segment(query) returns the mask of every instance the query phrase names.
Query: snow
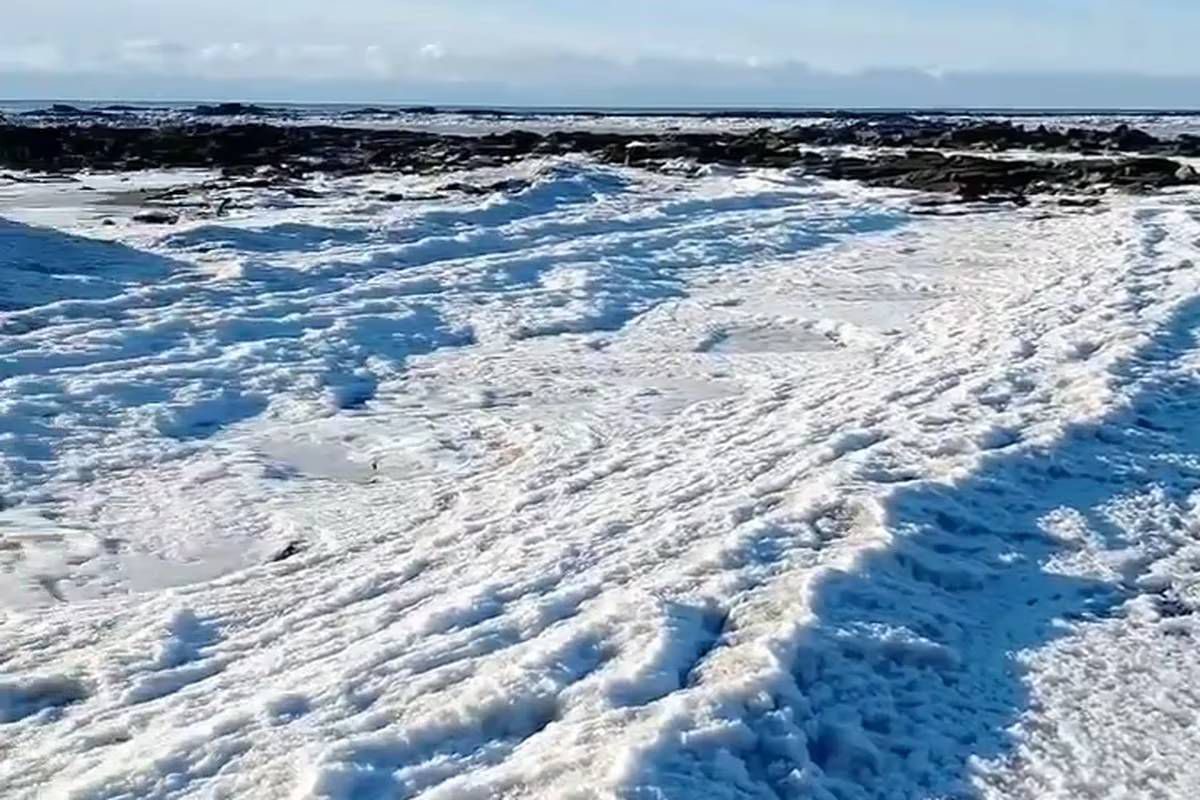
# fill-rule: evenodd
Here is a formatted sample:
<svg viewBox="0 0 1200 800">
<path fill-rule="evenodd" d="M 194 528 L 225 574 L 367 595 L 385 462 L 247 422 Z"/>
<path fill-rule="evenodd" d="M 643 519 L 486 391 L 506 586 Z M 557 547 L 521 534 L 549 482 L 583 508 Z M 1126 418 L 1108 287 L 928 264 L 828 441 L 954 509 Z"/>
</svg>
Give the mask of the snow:
<svg viewBox="0 0 1200 800">
<path fill-rule="evenodd" d="M 912 197 L 774 171 L 709 170 L 696 178 L 654 175 L 567 159 L 523 164 L 530 188 L 478 198 L 436 191 L 454 178 L 485 185 L 497 175 L 314 179 L 314 198 L 217 186 L 195 172 L 0 186 L 0 796 L 83 798 L 275 797 L 982 798 L 1188 798 L 1200 791 L 1196 626 L 1200 472 L 1198 198 L 1190 193 L 1108 198 L 1100 208 L 1064 211 L 1050 205 L 959 215 L 913 214 Z M 189 184 L 176 227 L 133 223 L 130 187 Z M 203 213 L 229 197 L 227 216 Z"/>
</svg>

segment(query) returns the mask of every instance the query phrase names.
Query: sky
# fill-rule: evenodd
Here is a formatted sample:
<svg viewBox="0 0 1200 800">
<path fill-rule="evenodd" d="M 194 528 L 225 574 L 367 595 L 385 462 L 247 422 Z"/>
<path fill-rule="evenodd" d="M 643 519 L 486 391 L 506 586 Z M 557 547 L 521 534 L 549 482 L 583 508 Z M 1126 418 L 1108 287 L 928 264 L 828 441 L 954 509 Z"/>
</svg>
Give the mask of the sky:
<svg viewBox="0 0 1200 800">
<path fill-rule="evenodd" d="M 257 0 L 5 0 L 4 24 L 0 31 L 0 98 L 179 99 L 573 106 L 761 106 L 1200 107 L 1200 3 L 1195 0 L 658 0 Z"/>
</svg>

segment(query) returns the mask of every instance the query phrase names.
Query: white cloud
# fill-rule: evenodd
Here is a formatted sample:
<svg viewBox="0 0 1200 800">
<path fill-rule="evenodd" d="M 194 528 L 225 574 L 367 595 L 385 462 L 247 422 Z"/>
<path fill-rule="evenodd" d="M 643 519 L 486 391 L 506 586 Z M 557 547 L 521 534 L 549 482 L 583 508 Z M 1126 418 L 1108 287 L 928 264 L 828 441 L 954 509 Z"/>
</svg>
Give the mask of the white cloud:
<svg viewBox="0 0 1200 800">
<path fill-rule="evenodd" d="M 48 43 L 0 46 L 0 69 L 4 70 L 37 72 L 56 71 L 62 68 L 66 61 L 63 52 L 58 46 Z"/>
<path fill-rule="evenodd" d="M 393 60 L 386 48 L 377 44 L 372 44 L 363 49 L 363 62 L 368 72 L 377 77 L 385 78 L 394 75 L 395 68 Z"/>
<path fill-rule="evenodd" d="M 263 48 L 256 44 L 236 42 L 213 43 L 201 47 L 192 54 L 198 62 L 214 64 L 250 64 L 259 58 L 263 52 Z M 193 59 L 188 59 L 194 63 Z"/>
<path fill-rule="evenodd" d="M 222 0 L 167 2 L 160 0 L 8 0 L 0 33 L 0 63 L 44 70 L 58 68 L 54 55 L 34 43 L 43 42 L 73 62 L 86 61 L 89 71 L 104 71 L 97 42 L 180 42 L 193 52 L 215 42 L 256 42 L 265 50 L 310 40 L 344 46 L 359 67 L 380 75 L 384 67 L 377 50 L 365 59 L 364 50 L 373 45 L 386 51 L 390 64 L 416 61 L 453 61 L 452 57 L 486 59 L 543 48 L 619 61 L 660 58 L 703 58 L 719 55 L 744 63 L 754 58 L 763 64 L 800 59 L 820 69 L 847 74 L 874 67 L 917 68 L 932 62 L 951 70 L 1119 71 L 1160 74 L 1200 74 L 1193 39 L 1200 22 L 1200 4 L 1178 0 L 992 0 L 986 3 L 879 0 L 761 0 L 740 4 L 732 14 L 728 3 L 714 0 L 607 0 L 602 3 L 530 2 L 526 0 L 465 0 L 456 3 L 416 0 L 289 0 L 285 4 Z M 175 55 L 134 48 L 125 59 L 147 65 L 176 63 Z"/>
<path fill-rule="evenodd" d="M 188 57 L 188 49 L 175 43 L 154 39 L 133 39 L 120 42 L 117 46 L 114 56 L 118 62 L 141 69 L 168 70 L 176 68 L 180 59 Z"/>
<path fill-rule="evenodd" d="M 442 59 L 446 56 L 446 52 L 443 46 L 439 43 L 427 43 L 419 48 L 418 54 L 421 59 L 437 61 Z"/>
<path fill-rule="evenodd" d="M 939 63 L 936 67 L 833 71 L 765 54 L 746 57 L 727 53 L 705 57 L 612 55 L 548 47 L 485 51 L 445 47 L 437 40 L 388 44 L 297 40 L 285 43 L 244 39 L 189 44 L 150 37 L 133 37 L 111 44 L 97 43 L 67 50 L 48 44 L 0 47 L 0 66 L 6 93 L 15 97 L 79 96 L 81 89 L 94 97 L 188 97 L 318 101 L 324 99 L 471 104 L 744 106 L 765 105 L 830 106 L 983 105 L 1192 107 L 1200 95 L 1200 79 L 1147 77 L 1130 73 L 964 70 Z"/>
</svg>

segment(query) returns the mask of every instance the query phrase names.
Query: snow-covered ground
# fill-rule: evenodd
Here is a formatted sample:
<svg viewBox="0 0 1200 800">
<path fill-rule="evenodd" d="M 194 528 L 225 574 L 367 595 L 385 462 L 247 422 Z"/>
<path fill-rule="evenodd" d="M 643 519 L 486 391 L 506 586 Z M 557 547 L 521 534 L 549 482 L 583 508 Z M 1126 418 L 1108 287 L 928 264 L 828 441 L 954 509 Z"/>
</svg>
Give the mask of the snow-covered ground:
<svg viewBox="0 0 1200 800">
<path fill-rule="evenodd" d="M 669 177 L 567 160 L 526 164 L 527 190 L 475 198 L 432 191 L 447 178 L 316 180 L 302 199 L 268 190 L 214 188 L 202 174 L 85 177 L 81 182 L 0 183 L 0 798 L 820 798 L 1190 798 L 1200 794 L 1200 625 L 1200 270 L 1200 195 L 1108 198 L 1099 209 L 1032 208 L 931 216 L 905 196 L 771 171 Z M 188 182 L 198 188 L 177 227 L 130 224 L 131 189 Z M 226 198 L 227 216 L 201 213 Z"/>
</svg>

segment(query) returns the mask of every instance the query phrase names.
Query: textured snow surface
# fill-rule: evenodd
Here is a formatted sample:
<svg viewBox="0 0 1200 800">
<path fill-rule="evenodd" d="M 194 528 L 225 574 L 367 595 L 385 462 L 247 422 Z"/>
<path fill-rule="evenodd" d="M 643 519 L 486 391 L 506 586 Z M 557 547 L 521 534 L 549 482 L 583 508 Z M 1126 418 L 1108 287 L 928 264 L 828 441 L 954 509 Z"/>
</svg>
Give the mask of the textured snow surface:
<svg viewBox="0 0 1200 800">
<path fill-rule="evenodd" d="M 968 214 L 915 214 L 908 197 L 773 172 L 712 171 L 694 180 L 561 161 L 523 165 L 529 189 L 479 198 L 434 192 L 442 178 L 316 180 L 303 200 L 264 189 L 214 189 L 203 174 L 83 177 L 80 182 L 0 183 L 0 797 L 9 798 L 820 798 L 1190 798 L 1200 794 L 1200 627 L 1200 272 L 1200 199 L 1194 193 L 1114 199 L 1083 213 L 1041 207 Z M 228 198 L 227 216 L 204 218 L 185 204 L 179 226 L 129 224 L 131 189 L 187 183 L 209 204 Z"/>
</svg>

